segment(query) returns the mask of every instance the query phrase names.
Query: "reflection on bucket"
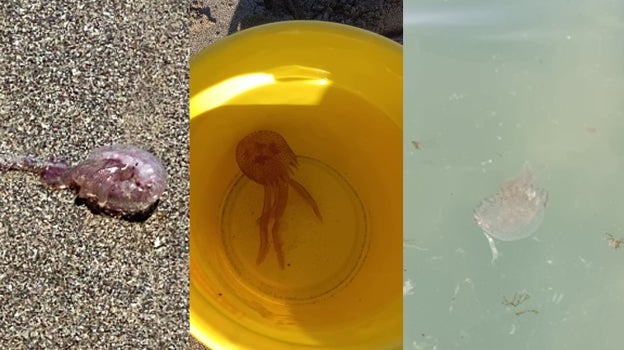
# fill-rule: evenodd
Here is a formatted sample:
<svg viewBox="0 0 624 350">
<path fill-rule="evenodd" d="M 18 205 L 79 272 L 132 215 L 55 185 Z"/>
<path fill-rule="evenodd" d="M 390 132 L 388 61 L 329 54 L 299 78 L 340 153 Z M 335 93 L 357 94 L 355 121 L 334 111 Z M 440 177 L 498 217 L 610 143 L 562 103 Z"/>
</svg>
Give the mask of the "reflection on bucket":
<svg viewBox="0 0 624 350">
<path fill-rule="evenodd" d="M 291 177 L 315 194 L 316 201 L 323 212 L 322 223 L 309 206 L 309 201 L 302 196 L 291 196 L 284 211 L 279 229 L 282 243 L 284 268 L 280 268 L 281 260 L 269 259 L 258 265 L 256 259 L 259 246 L 268 243 L 258 239 L 259 218 L 263 215 L 262 204 L 266 195 L 264 187 L 242 175 L 236 178 L 230 188 L 222 208 L 221 225 L 222 245 L 239 284 L 250 286 L 264 296 L 290 302 L 310 302 L 330 296 L 332 292 L 348 284 L 357 273 L 365 259 L 369 241 L 365 209 L 356 192 L 338 172 L 323 162 L 309 157 L 298 157 L 299 169 Z M 276 248 L 275 253 L 279 256 L 280 252 Z"/>
</svg>

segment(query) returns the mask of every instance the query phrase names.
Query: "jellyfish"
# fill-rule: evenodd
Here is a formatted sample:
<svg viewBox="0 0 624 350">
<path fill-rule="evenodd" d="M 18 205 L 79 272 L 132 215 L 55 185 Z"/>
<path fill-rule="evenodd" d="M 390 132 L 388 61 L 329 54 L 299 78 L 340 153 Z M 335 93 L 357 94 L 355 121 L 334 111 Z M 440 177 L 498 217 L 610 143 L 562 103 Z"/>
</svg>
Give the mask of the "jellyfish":
<svg viewBox="0 0 624 350">
<path fill-rule="evenodd" d="M 312 209 L 317 218 L 322 222 L 322 217 L 316 202 L 304 186 L 296 181 L 291 177 L 298 166 L 297 157 L 284 138 L 277 132 L 266 130 L 260 130 L 252 133 L 243 138 L 236 147 L 236 158 L 238 166 L 245 176 L 264 187 L 264 201 L 262 213 L 258 219 L 260 242 L 256 264 L 262 264 L 269 251 L 269 231 L 270 221 L 274 220 L 270 231 L 279 266 L 284 269 L 284 256 L 282 242 L 279 233 L 280 224 L 288 201 L 289 187 L 293 188 L 305 201 Z"/>
<path fill-rule="evenodd" d="M 474 218 L 477 224 L 482 230 L 489 243 L 492 254 L 492 263 L 497 259 L 499 254 L 493 238 L 503 241 L 514 241 L 529 237 L 535 233 L 541 224 L 548 198 L 548 193 L 543 189 L 534 187 L 534 179 L 531 169 L 527 165 L 521 175 L 507 180 L 501 185 L 497 193 L 483 200 L 474 211 Z"/>
<path fill-rule="evenodd" d="M 93 150 L 85 160 L 78 164 L 73 166 L 64 161 L 51 157 L 47 160 L 38 159 L 27 156 L 10 155 L 6 156 L 0 155 L 0 172 L 9 171 L 19 171 L 37 174 L 44 183 L 52 188 L 59 189 L 70 188 L 76 191 L 77 195 L 94 212 L 108 215 L 131 221 L 142 221 L 148 218 L 154 211 L 166 187 L 166 172 L 160 160 L 152 154 L 136 146 L 120 144 L 101 146 Z"/>
</svg>

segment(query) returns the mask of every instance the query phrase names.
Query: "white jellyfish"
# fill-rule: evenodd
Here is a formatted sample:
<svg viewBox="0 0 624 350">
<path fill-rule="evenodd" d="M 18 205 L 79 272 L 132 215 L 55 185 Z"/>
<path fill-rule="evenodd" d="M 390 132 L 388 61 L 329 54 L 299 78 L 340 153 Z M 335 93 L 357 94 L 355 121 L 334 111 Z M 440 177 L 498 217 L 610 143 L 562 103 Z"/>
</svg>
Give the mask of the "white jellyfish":
<svg viewBox="0 0 624 350">
<path fill-rule="evenodd" d="M 499 256 L 493 237 L 502 241 L 514 241 L 529 237 L 537 230 L 543 219 L 544 211 L 548 198 L 548 193 L 543 189 L 534 187 L 534 177 L 529 166 L 525 165 L 523 173 L 516 177 L 505 181 L 500 187 L 497 193 L 483 200 L 474 211 L 474 219 L 485 235 L 492 251 L 492 264 Z"/>
</svg>

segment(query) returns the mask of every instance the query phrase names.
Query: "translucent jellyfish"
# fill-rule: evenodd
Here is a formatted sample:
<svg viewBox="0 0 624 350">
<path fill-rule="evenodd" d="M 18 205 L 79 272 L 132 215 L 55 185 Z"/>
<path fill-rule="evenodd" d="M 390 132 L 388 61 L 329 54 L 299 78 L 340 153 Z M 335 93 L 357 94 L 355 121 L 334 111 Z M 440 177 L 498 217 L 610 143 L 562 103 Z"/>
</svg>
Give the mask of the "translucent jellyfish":
<svg viewBox="0 0 624 350">
<path fill-rule="evenodd" d="M 117 144 L 100 147 L 92 151 L 86 160 L 74 166 L 63 161 L 52 158 L 48 160 L 37 159 L 27 156 L 20 156 L 14 155 L 4 156 L 0 155 L 0 172 L 9 171 L 23 171 L 37 174 L 45 184 L 57 189 L 70 188 L 76 191 L 78 197 L 94 212 L 108 215 L 131 221 L 142 221 L 148 218 L 155 209 L 166 187 L 166 172 L 160 160 L 152 154 L 140 148 L 130 145 Z"/>
<path fill-rule="evenodd" d="M 276 132 L 267 130 L 260 130 L 247 135 L 238 143 L 236 151 L 236 159 L 239 167 L 245 176 L 264 187 L 264 203 L 262 213 L 258 220 L 260 235 L 260 246 L 256 264 L 262 263 L 268 253 L 268 236 L 270 220 L 273 219 L 273 225 L 271 231 L 274 246 L 280 268 L 284 269 L 284 255 L 279 230 L 281 219 L 284 213 L 288 198 L 289 186 L 296 190 L 310 206 L 318 219 L 322 221 L 319 209 L 311 194 L 299 183 L 290 177 L 298 165 L 297 157 L 282 136 Z"/>
<path fill-rule="evenodd" d="M 514 241 L 529 237 L 536 232 L 542 221 L 549 194 L 543 189 L 534 187 L 534 176 L 529 166 L 525 166 L 523 173 L 517 177 L 506 180 L 500 187 L 497 193 L 483 200 L 474 211 L 474 218 L 488 240 L 492 253 L 492 263 L 496 260 L 499 254 L 494 242 L 493 238 L 503 241 Z"/>
</svg>

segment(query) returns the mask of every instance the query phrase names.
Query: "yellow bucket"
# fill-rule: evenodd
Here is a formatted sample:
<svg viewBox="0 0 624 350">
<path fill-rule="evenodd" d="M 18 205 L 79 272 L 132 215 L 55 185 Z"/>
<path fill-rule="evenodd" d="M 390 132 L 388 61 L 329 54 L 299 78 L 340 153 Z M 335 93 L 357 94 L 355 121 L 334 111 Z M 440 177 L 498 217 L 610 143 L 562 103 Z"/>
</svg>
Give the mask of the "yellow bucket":
<svg viewBox="0 0 624 350">
<path fill-rule="evenodd" d="M 190 299 L 191 334 L 211 349 L 358 349 L 400 349 L 402 341 L 402 47 L 381 36 L 345 25 L 311 21 L 292 21 L 265 25 L 240 32 L 210 46 L 192 58 L 190 73 L 190 174 L 191 178 Z M 285 264 L 280 267 L 273 241 L 265 260 L 257 262 L 260 239 L 258 218 L 263 213 L 264 187 L 243 175 L 237 163 L 236 145 L 247 135 L 257 130 L 270 130 L 281 134 L 296 155 L 299 166 L 291 177 L 303 186 L 317 203 L 322 219 L 315 216 L 309 202 L 295 191 L 290 191 L 279 230 Z"/>
</svg>

